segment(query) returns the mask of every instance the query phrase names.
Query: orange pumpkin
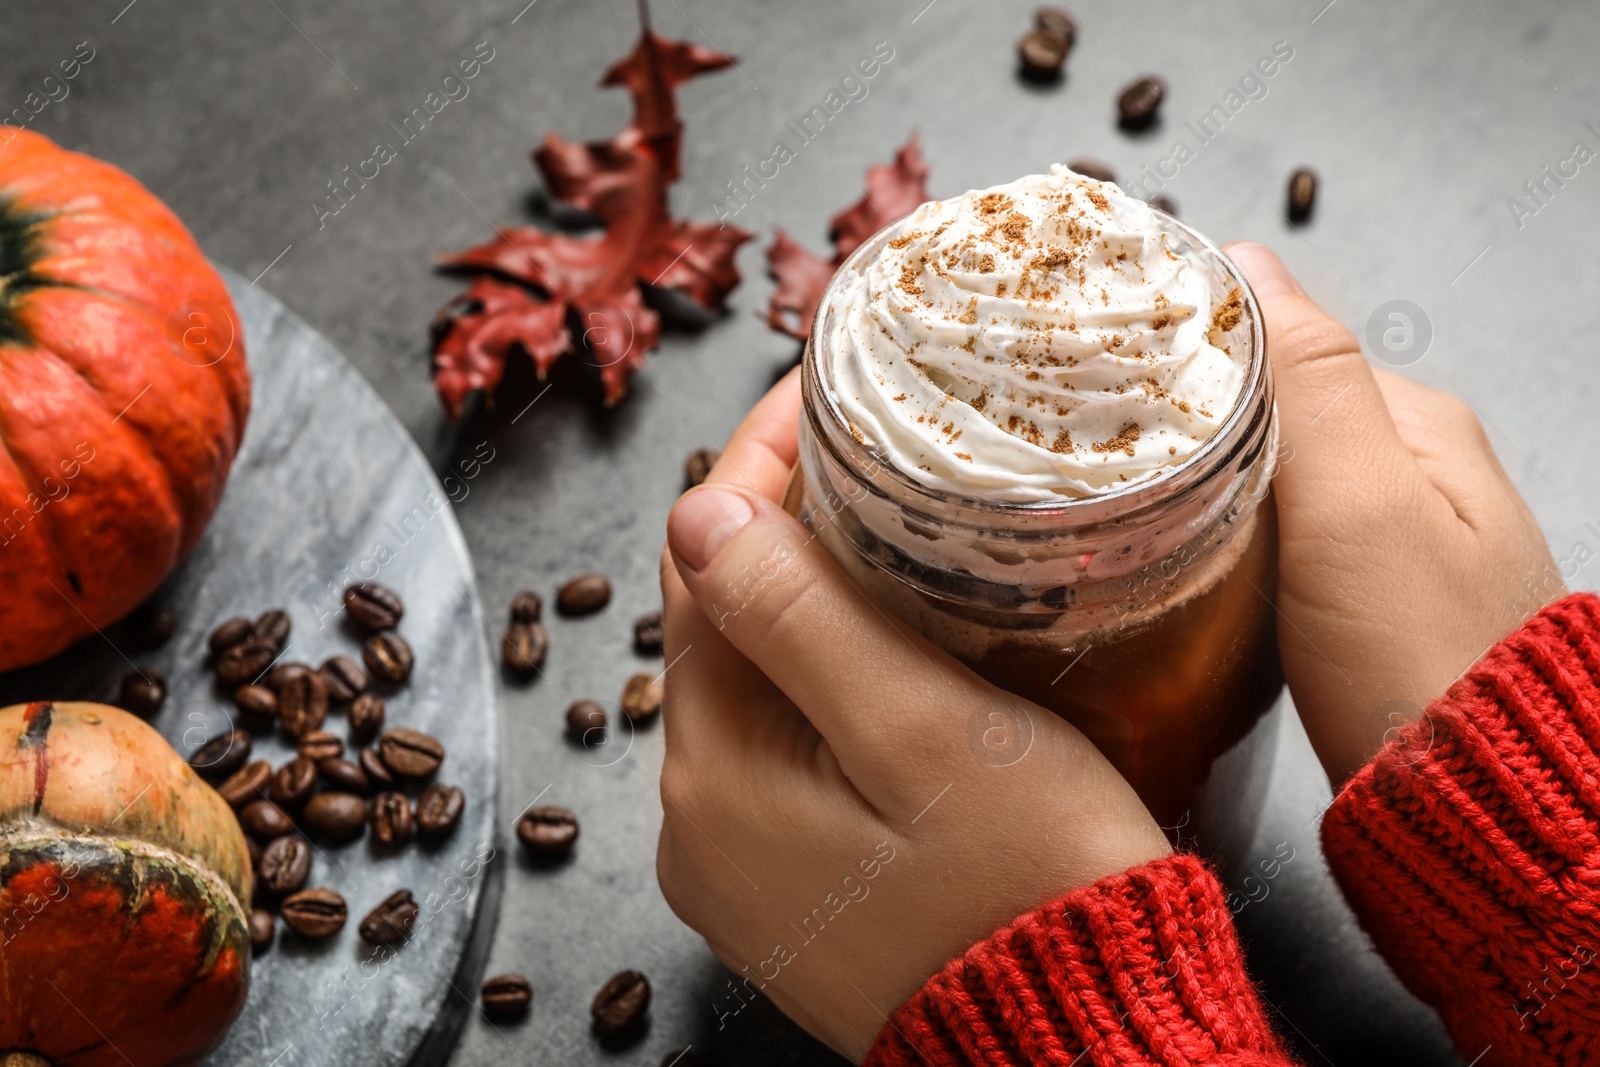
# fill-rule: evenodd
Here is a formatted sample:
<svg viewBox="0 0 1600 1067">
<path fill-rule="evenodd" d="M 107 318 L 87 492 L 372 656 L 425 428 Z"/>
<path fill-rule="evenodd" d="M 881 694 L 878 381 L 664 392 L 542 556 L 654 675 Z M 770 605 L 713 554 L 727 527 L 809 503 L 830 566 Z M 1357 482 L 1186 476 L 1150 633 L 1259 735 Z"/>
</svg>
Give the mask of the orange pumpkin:
<svg viewBox="0 0 1600 1067">
<path fill-rule="evenodd" d="M 61 149 L 40 135 L 8 128 L 0 132 L 0 590 L 0 672 L 42 660 L 124 615 L 146 598 L 195 545 L 217 504 L 245 429 L 251 390 L 239 322 L 224 283 L 176 216 L 130 176 L 107 163 Z"/>
<path fill-rule="evenodd" d="M 156 731 L 130 714 L 101 705 L 36 703 L 0 709 L 0 1049 L 31 1054 L 56 1067 L 149 1067 L 197 1063 L 220 1039 L 245 1003 L 251 955 L 245 906 L 252 896 L 250 855 L 236 818 L 221 797 L 200 779 Z"/>
</svg>

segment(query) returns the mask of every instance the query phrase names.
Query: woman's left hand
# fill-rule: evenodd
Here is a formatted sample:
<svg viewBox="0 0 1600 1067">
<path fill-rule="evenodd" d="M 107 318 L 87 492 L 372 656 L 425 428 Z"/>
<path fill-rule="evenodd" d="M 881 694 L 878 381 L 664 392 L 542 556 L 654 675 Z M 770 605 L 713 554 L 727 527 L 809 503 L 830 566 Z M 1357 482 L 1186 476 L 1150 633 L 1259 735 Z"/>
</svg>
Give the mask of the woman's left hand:
<svg viewBox="0 0 1600 1067">
<path fill-rule="evenodd" d="M 795 459 L 800 379 L 791 373 L 748 416 L 705 485 L 686 493 L 673 510 L 662 568 L 667 667 L 664 718 L 667 748 L 661 781 L 664 817 L 656 868 L 667 901 L 735 974 L 832 1047 L 859 1063 L 893 1011 L 942 965 L 1017 916 L 1069 891 L 1169 853 L 1167 839 L 1128 785 L 1078 730 L 1036 705 L 996 688 L 867 600 L 804 526 L 777 506 Z M 726 1021 L 752 994 L 730 991 L 715 1008 Z"/>
</svg>

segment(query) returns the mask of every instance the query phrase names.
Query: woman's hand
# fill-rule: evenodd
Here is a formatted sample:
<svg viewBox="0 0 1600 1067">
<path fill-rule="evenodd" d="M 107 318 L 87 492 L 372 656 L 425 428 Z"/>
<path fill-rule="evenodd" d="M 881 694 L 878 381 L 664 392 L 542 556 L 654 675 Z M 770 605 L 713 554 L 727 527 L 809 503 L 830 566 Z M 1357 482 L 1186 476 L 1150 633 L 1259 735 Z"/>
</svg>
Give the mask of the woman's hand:
<svg viewBox="0 0 1600 1067">
<path fill-rule="evenodd" d="M 657 865 L 661 888 L 676 914 L 700 933 L 743 985 L 724 991 L 717 1013 L 734 1015 L 757 989 L 830 1046 L 859 1062 L 892 1012 L 941 966 L 1018 915 L 1070 890 L 1169 853 L 1166 838 L 1130 788 L 1080 732 L 1036 705 L 998 690 L 865 599 L 807 529 L 777 505 L 795 461 L 799 376 L 791 373 L 746 419 L 705 485 L 684 495 L 671 515 L 662 572 L 666 639 L 666 757 L 661 780 L 664 815 Z"/>
<path fill-rule="evenodd" d="M 1273 252 L 1246 242 L 1226 249 L 1249 280 L 1264 311 L 1285 457 L 1274 483 L 1280 530 L 1279 642 L 1285 677 L 1315 749 L 1336 788 L 1366 761 L 1395 729 L 1413 719 L 1492 645 L 1566 591 L 1539 527 L 1500 465 L 1471 407 L 1456 398 L 1368 366 L 1353 335 L 1307 297 Z"/>
</svg>

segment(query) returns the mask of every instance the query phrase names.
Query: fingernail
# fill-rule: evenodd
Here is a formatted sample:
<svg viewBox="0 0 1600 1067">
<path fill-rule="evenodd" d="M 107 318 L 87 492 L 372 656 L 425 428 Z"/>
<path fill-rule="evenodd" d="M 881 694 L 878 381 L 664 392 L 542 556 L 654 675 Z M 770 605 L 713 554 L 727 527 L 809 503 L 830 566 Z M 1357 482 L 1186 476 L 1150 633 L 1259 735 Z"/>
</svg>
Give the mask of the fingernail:
<svg viewBox="0 0 1600 1067">
<path fill-rule="evenodd" d="M 754 510 L 743 496 L 735 492 L 715 487 L 699 487 L 682 497 L 669 515 L 668 541 L 674 556 L 695 572 L 703 570 L 727 542 L 754 518 Z"/>
<path fill-rule="evenodd" d="M 1255 242 L 1238 242 L 1224 247 L 1225 252 L 1249 282 L 1256 297 L 1262 299 L 1282 294 L 1298 294 L 1304 291 L 1276 254 L 1266 247 Z"/>
</svg>

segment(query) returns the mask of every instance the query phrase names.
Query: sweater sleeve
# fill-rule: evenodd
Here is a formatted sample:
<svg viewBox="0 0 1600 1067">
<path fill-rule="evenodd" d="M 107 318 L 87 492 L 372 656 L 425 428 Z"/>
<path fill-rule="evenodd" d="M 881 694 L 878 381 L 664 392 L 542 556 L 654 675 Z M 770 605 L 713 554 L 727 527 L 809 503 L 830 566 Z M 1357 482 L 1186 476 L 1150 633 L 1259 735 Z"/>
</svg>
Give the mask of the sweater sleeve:
<svg viewBox="0 0 1600 1067">
<path fill-rule="evenodd" d="M 1600 711 L 1600 599 L 1579 593 L 1553 604 L 1492 650 L 1346 784 L 1324 818 L 1322 836 L 1328 862 L 1367 933 L 1407 987 L 1438 1010 L 1461 1052 L 1484 1067 L 1492 1065 L 1572 1065 L 1600 1063 Z"/>
<path fill-rule="evenodd" d="M 1260 1000 L 1245 973 L 1242 953 L 1220 884 L 1201 860 L 1179 853 L 1102 880 L 1024 916 L 952 961 L 891 1016 L 866 1060 L 867 1067 L 1066 1067 L 1079 1062 L 1137 1067 L 1290 1067 L 1293 1063 L 1273 1036 Z"/>
</svg>

